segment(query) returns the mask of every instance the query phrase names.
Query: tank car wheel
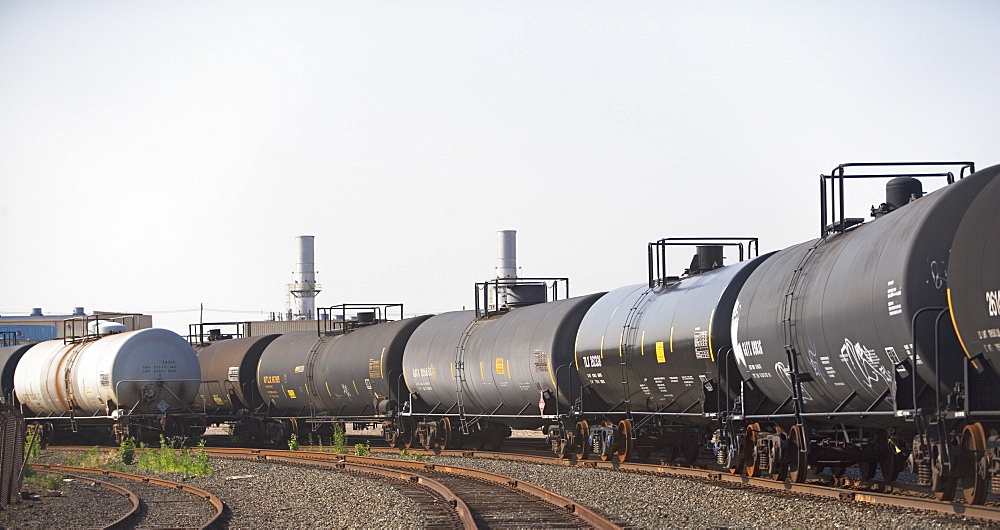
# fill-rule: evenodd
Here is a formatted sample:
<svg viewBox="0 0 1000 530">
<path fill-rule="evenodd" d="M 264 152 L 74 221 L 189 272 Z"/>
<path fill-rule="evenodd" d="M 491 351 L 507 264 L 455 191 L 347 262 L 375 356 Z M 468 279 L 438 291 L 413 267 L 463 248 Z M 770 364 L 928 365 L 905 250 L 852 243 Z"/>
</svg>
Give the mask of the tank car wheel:
<svg viewBox="0 0 1000 530">
<path fill-rule="evenodd" d="M 758 465 L 757 447 L 757 438 L 760 431 L 760 425 L 757 423 L 747 425 L 747 431 L 744 448 L 744 467 L 748 476 L 753 477 L 757 477 L 761 476 L 761 470 Z"/>
<path fill-rule="evenodd" d="M 805 435 L 805 428 L 799 425 L 795 425 L 790 429 L 789 438 L 789 450 L 791 454 L 788 471 L 793 483 L 804 483 L 807 477 L 809 467 L 807 461 L 807 454 L 801 451 L 807 446 L 808 442 Z"/>
<path fill-rule="evenodd" d="M 675 461 L 677 453 L 675 446 L 671 445 L 667 445 L 663 447 L 664 457 L 664 462 L 669 463 Z"/>
<path fill-rule="evenodd" d="M 897 450 L 896 446 L 892 443 L 887 441 L 883 449 L 882 453 L 880 453 L 878 465 L 881 470 L 883 482 L 892 482 L 896 480 L 904 464 L 901 460 L 902 456 Z"/>
<path fill-rule="evenodd" d="M 631 420 L 620 420 L 618 427 L 619 443 L 617 448 L 618 450 L 618 458 L 619 462 L 624 463 L 631 457 L 634 446 L 634 441 L 632 438 L 632 429 Z"/>
<path fill-rule="evenodd" d="M 553 450 L 556 455 L 558 459 L 568 459 L 570 452 L 568 449 L 569 445 L 566 440 L 561 439 L 553 442 Z"/>
<path fill-rule="evenodd" d="M 688 439 L 681 448 L 681 455 L 685 464 L 690 464 L 696 461 L 701 452 L 701 445 L 697 438 L 691 437 L 693 438 Z M 676 450 L 674 452 L 676 455 Z"/>
<path fill-rule="evenodd" d="M 452 432 L 450 419 L 448 417 L 444 417 L 439 422 L 438 428 L 441 430 L 441 434 L 440 438 L 442 442 L 440 449 L 451 449 L 453 444 L 452 441 Z"/>
<path fill-rule="evenodd" d="M 958 477 L 948 477 L 943 474 L 943 467 L 941 464 L 941 457 L 940 446 L 932 445 L 931 450 L 932 455 L 931 462 L 931 482 L 930 487 L 936 499 L 942 501 L 950 501 L 954 499 L 958 480 Z"/>
<path fill-rule="evenodd" d="M 876 473 L 877 466 L 877 462 L 869 461 L 865 461 L 858 464 L 860 472 L 860 476 L 862 480 L 869 481 L 873 480 Z"/>
<path fill-rule="evenodd" d="M 981 424 L 977 422 L 966 426 L 963 431 L 962 442 L 965 460 L 960 478 L 962 483 L 962 493 L 966 504 L 983 504 L 989 492 L 991 482 L 989 472 L 989 464 L 986 458 L 986 439 L 984 430 Z"/>
<path fill-rule="evenodd" d="M 501 431 L 495 430 L 490 430 L 487 435 L 487 439 L 488 445 L 491 451 L 497 452 L 501 450 L 506 437 L 504 435 Z"/>
<path fill-rule="evenodd" d="M 574 436 L 577 443 L 577 448 L 576 457 L 580 460 L 586 460 L 590 453 L 591 448 L 590 443 L 590 431 L 588 421 L 580 421 L 576 424 Z"/>
<path fill-rule="evenodd" d="M 608 448 L 606 444 L 601 444 L 603 445 L 601 454 L 600 455 L 600 459 L 603 461 L 608 461 L 610 458 L 613 451 L 609 446 Z M 613 425 L 610 421 L 605 420 L 601 422 L 601 426 L 605 427 L 609 427 Z"/>
<path fill-rule="evenodd" d="M 413 448 L 417 443 L 416 429 L 414 420 L 411 418 L 407 418 L 403 426 L 402 437 L 402 442 L 405 448 L 408 449 Z"/>
<path fill-rule="evenodd" d="M 728 469 L 731 474 L 741 474 L 744 470 L 745 454 L 745 441 L 743 435 L 736 437 L 732 444 L 727 445 L 724 460 L 724 466 Z"/>
</svg>

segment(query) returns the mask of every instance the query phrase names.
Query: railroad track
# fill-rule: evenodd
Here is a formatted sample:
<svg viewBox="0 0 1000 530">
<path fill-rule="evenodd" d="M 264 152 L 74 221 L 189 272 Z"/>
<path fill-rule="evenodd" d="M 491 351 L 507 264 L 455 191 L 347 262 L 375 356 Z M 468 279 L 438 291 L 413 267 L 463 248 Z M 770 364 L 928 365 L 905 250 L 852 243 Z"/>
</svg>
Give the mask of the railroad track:
<svg viewBox="0 0 1000 530">
<path fill-rule="evenodd" d="M 473 450 L 441 450 L 407 449 L 409 453 L 417 455 L 469 458 L 483 458 L 528 463 L 600 469 L 694 478 L 727 484 L 741 484 L 760 488 L 877 505 L 923 510 L 950 515 L 958 515 L 993 522 L 1000 522 L 1000 505 L 971 505 L 953 501 L 939 501 L 932 498 L 913 484 L 899 483 L 882 483 L 841 477 L 821 476 L 802 484 L 736 475 L 720 470 L 684 466 L 672 463 L 642 463 L 592 460 L 562 459 L 556 457 Z M 357 458 L 349 455 L 347 459 Z"/>
<path fill-rule="evenodd" d="M 189 528 L 206 529 L 221 525 L 224 505 L 214 494 L 185 484 L 158 478 L 121 472 L 97 469 L 47 464 L 30 464 L 35 472 L 60 475 L 83 481 L 92 481 L 101 486 L 126 496 L 132 508 L 123 516 L 105 527 L 109 529 L 128 528 Z M 94 479 L 95 475 L 102 478 Z"/>
<path fill-rule="evenodd" d="M 616 460 L 610 461 L 563 459 L 548 456 L 511 454 L 491 451 L 461 450 L 430 450 L 408 449 L 410 455 L 420 455 L 486 459 L 581 468 L 592 468 L 663 476 L 688 477 L 721 484 L 740 485 L 864 504 L 923 510 L 943 514 L 961 516 L 1000 523 L 1000 507 L 993 505 L 977 506 L 954 502 L 943 502 L 935 500 L 912 484 L 900 483 L 879 483 L 814 475 L 806 484 L 797 484 L 731 474 L 720 470 L 683 466 L 671 463 L 621 463 Z M 431 472 L 449 467 L 440 464 L 394 459 L 390 460 L 350 455 L 296 451 L 209 448 L 210 453 L 221 456 L 244 453 L 246 458 L 273 460 L 284 458 L 332 462 L 345 467 L 355 464 L 404 467 L 409 471 L 421 474 L 428 479 L 437 480 Z M 564 506 L 563 511 L 571 511 L 578 515 L 586 509 L 565 498 L 554 503 L 558 506 Z M 599 527 L 615 523 L 605 522 L 585 522 L 587 526 Z M 484 526 L 488 524 L 481 516 L 476 522 Z M 517 501 L 505 501 L 508 510 Z M 454 497 L 462 497 L 463 493 L 453 490 Z M 469 509 L 475 509 L 474 502 L 468 502 Z M 464 493 L 471 500 L 475 493 Z M 392 456 L 399 456 L 393 449 Z M 515 485 L 517 480 L 509 479 Z"/>
<path fill-rule="evenodd" d="M 604 529 L 621 528 L 617 524 L 565 497 L 523 481 L 483 471 L 453 466 L 443 466 L 430 463 L 372 457 L 351 456 L 329 453 L 252 449 L 208 448 L 209 455 L 232 458 L 252 458 L 299 465 L 314 465 L 395 478 L 432 487 L 435 494 L 454 508 L 457 522 L 464 528 L 519 528 L 532 527 L 555 528 L 593 528 Z"/>
</svg>

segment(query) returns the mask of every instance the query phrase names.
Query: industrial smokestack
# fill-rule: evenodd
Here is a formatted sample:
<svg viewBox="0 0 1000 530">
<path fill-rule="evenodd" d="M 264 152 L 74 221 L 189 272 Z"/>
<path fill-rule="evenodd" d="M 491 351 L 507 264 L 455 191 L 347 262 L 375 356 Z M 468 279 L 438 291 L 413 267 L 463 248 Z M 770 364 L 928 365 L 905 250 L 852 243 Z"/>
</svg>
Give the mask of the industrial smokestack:
<svg viewBox="0 0 1000 530">
<path fill-rule="evenodd" d="M 503 230 L 498 232 L 498 255 L 495 286 L 488 296 L 487 307 L 489 311 L 497 311 L 547 301 L 547 288 L 544 282 L 525 282 L 518 279 L 518 275 L 516 259 L 516 230 Z"/>
<path fill-rule="evenodd" d="M 313 319 L 315 312 L 315 297 L 321 291 L 316 283 L 314 256 L 314 236 L 296 236 L 297 248 L 297 260 L 293 283 L 289 285 L 289 291 L 294 301 L 294 305 L 292 318 L 299 319 Z"/>
<path fill-rule="evenodd" d="M 498 232 L 498 261 L 496 269 L 496 278 L 517 278 L 516 255 L 516 230 L 503 230 Z"/>
</svg>

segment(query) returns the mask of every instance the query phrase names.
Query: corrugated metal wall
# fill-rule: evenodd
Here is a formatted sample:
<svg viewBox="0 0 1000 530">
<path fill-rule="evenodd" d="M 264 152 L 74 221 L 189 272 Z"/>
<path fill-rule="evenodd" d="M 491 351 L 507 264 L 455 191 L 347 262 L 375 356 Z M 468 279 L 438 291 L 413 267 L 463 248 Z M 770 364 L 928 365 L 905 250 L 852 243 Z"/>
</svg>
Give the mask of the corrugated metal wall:
<svg viewBox="0 0 1000 530">
<path fill-rule="evenodd" d="M 2 410 L 0 414 L 0 509 L 5 509 L 13 503 L 20 501 L 21 483 L 22 483 L 21 468 L 24 458 L 25 426 L 23 417 L 11 410 Z"/>
<path fill-rule="evenodd" d="M 246 322 L 246 336 L 260 336 L 272 334 L 281 334 L 298 331 L 310 331 L 317 332 L 317 320 L 287 320 L 285 321 L 258 321 Z"/>
<path fill-rule="evenodd" d="M 57 338 L 58 332 L 58 327 L 49 325 L 0 325 L 0 332 L 15 332 L 18 341 L 45 341 Z"/>
</svg>

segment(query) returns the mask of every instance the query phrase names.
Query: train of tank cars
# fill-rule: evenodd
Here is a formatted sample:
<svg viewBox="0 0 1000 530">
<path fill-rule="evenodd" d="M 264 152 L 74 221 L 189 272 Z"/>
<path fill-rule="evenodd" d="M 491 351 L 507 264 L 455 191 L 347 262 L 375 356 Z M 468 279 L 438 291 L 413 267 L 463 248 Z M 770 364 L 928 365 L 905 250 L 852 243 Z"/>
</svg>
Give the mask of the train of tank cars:
<svg viewBox="0 0 1000 530">
<path fill-rule="evenodd" d="M 477 285 L 476 310 L 407 318 L 389 319 L 389 305 L 359 320 L 321 319 L 318 331 L 216 340 L 196 351 L 184 339 L 166 330 L 148 329 L 88 340 L 50 342 L 2 349 L 3 388 L 29 417 L 63 429 L 100 421 L 113 425 L 117 437 L 163 432 L 194 434 L 206 424 L 228 423 L 245 440 L 280 443 L 292 434 L 328 436 L 338 424 L 379 425 L 391 445 L 454 448 L 465 444 L 498 448 L 513 429 L 541 428 L 557 455 L 622 460 L 650 457 L 693 459 L 710 444 L 719 462 L 732 472 L 798 482 L 827 468 L 836 476 L 855 464 L 863 478 L 891 481 L 906 466 L 941 499 L 961 498 L 968 503 L 983 503 L 1000 462 L 1000 165 L 976 172 L 973 163 L 904 164 L 900 174 L 864 174 L 872 164 L 845 164 L 820 177 L 821 237 L 775 252 L 757 256 L 755 239 L 662 240 L 649 244 L 649 282 L 580 297 L 546 300 L 551 279 L 500 277 Z M 872 209 L 872 221 L 843 216 L 846 179 L 889 177 L 885 203 Z M 665 275 L 667 247 L 690 244 L 698 248 L 690 267 L 680 278 Z M 948 185 L 924 195 L 919 177 L 946 177 Z M 722 267 L 723 246 L 738 246 L 741 262 Z"/>
</svg>

